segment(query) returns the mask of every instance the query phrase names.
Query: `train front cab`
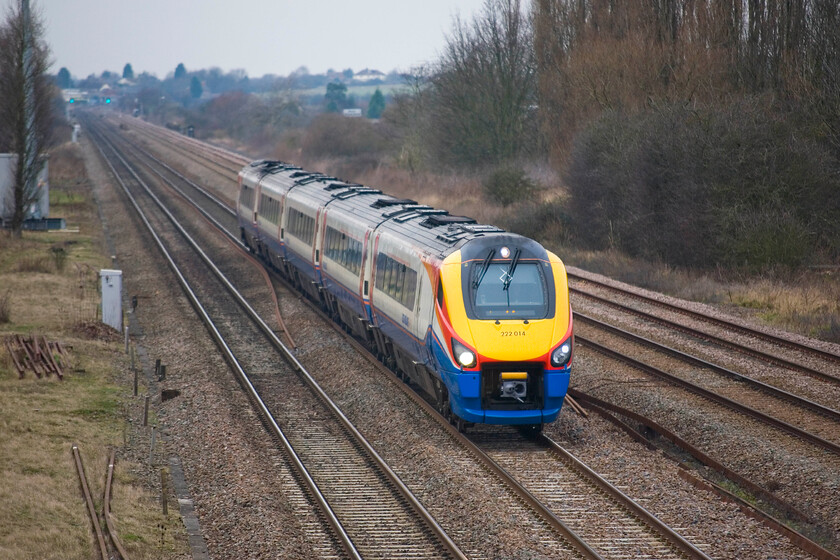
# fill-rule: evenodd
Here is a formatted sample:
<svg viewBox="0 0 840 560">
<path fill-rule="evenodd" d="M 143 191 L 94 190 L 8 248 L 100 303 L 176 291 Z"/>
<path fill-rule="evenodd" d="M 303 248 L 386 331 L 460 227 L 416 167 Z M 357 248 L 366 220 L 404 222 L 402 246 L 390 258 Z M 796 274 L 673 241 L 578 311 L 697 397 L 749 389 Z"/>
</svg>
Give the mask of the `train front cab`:
<svg viewBox="0 0 840 560">
<path fill-rule="evenodd" d="M 439 372 L 450 393 L 450 407 L 455 415 L 469 422 L 499 424 L 538 425 L 554 421 L 559 413 L 569 385 L 572 350 L 572 320 L 565 268 L 558 257 L 548 252 L 535 242 L 521 237 L 507 234 L 503 236 L 489 236 L 448 256 L 441 265 L 436 306 L 436 323 L 432 345 Z"/>
</svg>

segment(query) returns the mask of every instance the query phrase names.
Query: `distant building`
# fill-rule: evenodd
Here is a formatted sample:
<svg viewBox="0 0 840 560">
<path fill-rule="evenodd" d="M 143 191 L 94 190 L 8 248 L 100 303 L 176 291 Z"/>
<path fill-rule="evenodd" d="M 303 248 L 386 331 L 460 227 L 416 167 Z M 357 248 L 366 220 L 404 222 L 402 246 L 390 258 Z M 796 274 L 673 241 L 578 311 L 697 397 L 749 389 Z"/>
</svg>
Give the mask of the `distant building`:
<svg viewBox="0 0 840 560">
<path fill-rule="evenodd" d="M 355 73 L 352 79 L 359 82 L 367 82 L 375 80 L 385 80 L 387 76 L 382 72 L 377 70 L 365 68 L 359 72 Z"/>
</svg>

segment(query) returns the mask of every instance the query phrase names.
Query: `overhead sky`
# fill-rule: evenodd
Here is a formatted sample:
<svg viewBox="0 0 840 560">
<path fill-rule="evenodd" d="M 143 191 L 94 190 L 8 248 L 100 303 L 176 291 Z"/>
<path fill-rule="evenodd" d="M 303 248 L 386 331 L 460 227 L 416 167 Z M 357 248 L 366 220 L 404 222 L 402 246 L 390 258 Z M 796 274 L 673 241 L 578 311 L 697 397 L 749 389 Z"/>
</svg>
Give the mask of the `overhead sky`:
<svg viewBox="0 0 840 560">
<path fill-rule="evenodd" d="M 53 62 L 51 74 L 65 66 L 76 79 L 107 70 L 121 74 L 126 63 L 130 63 L 136 75 L 146 71 L 164 79 L 181 62 L 190 70 L 218 67 L 225 71 L 244 69 L 251 78 L 267 74 L 286 75 L 302 66 L 314 73 L 351 68 L 355 71 L 370 68 L 388 72 L 393 69 L 406 70 L 418 64 L 435 60 L 452 28 L 455 15 L 470 21 L 481 9 L 485 0 L 29 0 L 34 12 L 40 13 Z M 0 0 L 4 15 L 20 0 Z"/>
</svg>

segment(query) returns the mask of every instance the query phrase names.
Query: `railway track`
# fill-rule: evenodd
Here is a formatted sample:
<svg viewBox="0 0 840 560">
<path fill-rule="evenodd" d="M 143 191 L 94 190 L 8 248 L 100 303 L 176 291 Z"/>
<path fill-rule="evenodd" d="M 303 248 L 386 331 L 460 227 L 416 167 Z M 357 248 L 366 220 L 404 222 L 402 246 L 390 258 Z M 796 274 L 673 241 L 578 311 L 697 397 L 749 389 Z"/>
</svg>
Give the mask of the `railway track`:
<svg viewBox="0 0 840 560">
<path fill-rule="evenodd" d="M 807 521 L 819 533 L 832 534 L 837 514 L 830 496 L 840 470 L 840 458 L 831 444 L 705 389 L 692 385 L 670 374 L 582 336 L 576 336 L 580 346 L 577 360 L 583 360 L 597 375 L 579 376 L 573 390 L 597 397 L 601 401 L 615 405 L 651 419 L 659 426 L 664 426 L 690 444 L 743 478 L 757 481 L 755 485 L 791 504 L 797 509 L 808 512 Z M 836 537 L 828 537 L 826 544 L 837 547 Z M 603 356 L 593 363 L 592 351 Z"/>
<path fill-rule="evenodd" d="M 625 313 L 634 315 L 646 321 L 655 322 L 669 328 L 761 360 L 770 364 L 808 375 L 836 386 L 840 386 L 840 377 L 836 373 L 840 368 L 840 355 L 817 347 L 774 335 L 727 320 L 654 298 L 585 276 L 568 271 L 569 278 L 575 282 L 570 287 L 570 292 L 587 300 L 594 301 Z M 693 327 L 682 322 L 669 319 L 662 314 L 627 305 L 615 300 L 618 297 L 638 301 L 655 309 L 689 318 L 692 322 L 699 322 L 715 328 L 718 332 Z M 793 357 L 785 358 L 778 350 L 780 346 L 792 351 Z M 601 295 L 583 287 L 593 286 L 611 296 Z M 756 341 L 771 345 L 771 349 L 763 349 Z M 803 362 L 817 362 L 813 366 Z"/>
<path fill-rule="evenodd" d="M 338 543 L 322 542 L 321 547 L 332 550 L 324 557 L 465 558 L 461 552 L 361 435 L 322 391 L 303 368 L 255 313 L 241 313 L 248 305 L 193 243 L 184 243 L 189 236 L 176 223 L 176 218 L 155 201 L 152 193 L 109 142 L 98 136 L 104 146 L 102 153 L 158 245 L 218 342 L 261 415 L 297 466 L 300 478 L 311 482 L 308 489 L 320 506 L 320 517 L 327 521 L 314 539 L 322 541 L 325 534 Z"/>
<path fill-rule="evenodd" d="M 688 327 L 656 308 L 638 309 L 625 303 L 636 295 L 610 289 L 594 294 L 580 290 L 576 309 L 578 341 L 598 352 L 607 354 L 670 384 L 679 384 L 687 390 L 712 400 L 742 416 L 746 415 L 778 431 L 778 435 L 756 436 L 756 430 L 733 415 L 730 420 L 712 421 L 718 414 L 711 408 L 677 396 L 665 396 L 657 413 L 641 394 L 629 399 L 602 385 L 577 386 L 579 390 L 590 391 L 612 404 L 625 407 L 679 433 L 685 443 L 701 448 L 729 473 L 754 482 L 756 492 L 778 497 L 796 510 L 809 512 L 806 520 L 792 519 L 794 524 L 802 522 L 807 533 L 834 550 L 840 549 L 840 540 L 836 535 L 837 510 L 823 498 L 830 493 L 840 467 L 840 415 L 835 407 L 840 393 L 831 375 L 833 358 L 822 350 L 813 353 L 810 345 L 785 344 L 769 360 L 766 352 L 742 348 L 747 342 L 741 330 L 730 335 L 739 342 L 730 343 L 725 331 L 717 330 L 712 336 L 694 325 Z M 707 429 L 731 432 L 730 439 L 743 441 L 735 457 L 731 453 L 732 444 L 726 445 L 711 441 L 688 425 L 681 426 L 677 406 L 692 411 L 698 424 L 709 424 Z M 633 384 L 645 383 L 644 377 L 611 377 Z M 595 320 L 579 312 L 582 308 L 597 314 L 602 320 Z M 697 415 L 696 407 L 709 410 L 708 420 Z M 733 364 L 730 369 L 720 366 L 722 356 Z M 658 396 L 673 391 L 656 385 Z M 656 341 L 638 336 L 640 330 Z M 698 318 L 693 314 L 687 321 L 695 324 Z M 784 354 L 796 354 L 796 362 Z"/>
<path fill-rule="evenodd" d="M 159 144 L 163 144 L 169 149 L 193 161 L 216 174 L 222 181 L 237 181 L 239 169 L 251 161 L 240 154 L 187 137 L 181 134 L 146 123 L 140 119 L 123 119 L 119 120 L 140 136 Z"/>
<path fill-rule="evenodd" d="M 642 423 L 653 433 L 669 430 L 689 454 L 702 453 L 704 465 L 711 465 L 736 486 L 757 499 L 771 516 L 777 513 L 795 528 L 800 528 L 810 538 L 834 550 L 840 549 L 836 531 L 837 510 L 823 497 L 830 494 L 840 468 L 840 427 L 838 423 L 838 387 L 834 375 L 834 356 L 829 352 L 782 339 L 783 343 L 773 354 L 766 347 L 778 339 L 759 331 L 760 339 L 751 338 L 752 330 L 739 326 L 729 331 L 730 321 L 721 322 L 690 310 L 661 304 L 658 299 L 642 296 L 589 278 L 571 274 L 575 279 L 576 338 L 586 353 L 587 347 L 650 375 L 612 374 L 618 370 L 606 365 L 611 374 L 582 384 L 580 377 L 573 393 L 587 401 L 585 394 L 596 395 L 604 407 L 616 406 L 646 420 Z M 680 395 L 657 381 L 675 385 L 734 411 L 736 416 L 714 411 L 714 406 Z M 779 432 L 763 435 L 746 421 L 747 415 Z M 698 427 L 719 435 L 717 441 L 711 440 Z M 837 557 L 821 549 L 821 558 Z M 609 384 L 624 385 L 622 392 Z M 635 305 L 626 301 L 635 299 L 643 302 Z M 785 517 L 791 510 L 799 513 Z"/>
<path fill-rule="evenodd" d="M 816 542 L 831 543 L 835 541 L 832 530 L 828 530 L 813 522 L 808 515 L 776 495 L 736 472 L 650 418 L 646 416 L 602 400 L 575 389 L 569 389 L 574 397 L 626 432 L 640 443 L 652 449 L 656 449 L 669 456 L 682 467 L 679 475 L 697 487 L 707 489 L 736 504 L 747 514 L 788 538 L 799 547 L 820 560 L 836 560 L 840 558 Z"/>
<path fill-rule="evenodd" d="M 640 507 L 616 490 L 611 489 L 612 496 L 607 500 L 609 507 L 597 507 L 600 517 L 597 522 L 581 523 L 576 519 L 579 509 L 564 512 L 563 518 L 572 519 L 583 530 L 589 533 L 582 539 L 588 543 L 595 542 L 595 557 L 609 558 L 635 556 L 641 551 L 659 558 L 706 558 L 706 556 L 649 514 L 643 522 L 638 519 Z M 494 472 L 493 476 L 502 481 L 503 485 L 513 489 L 518 498 L 514 497 L 513 501 L 529 495 L 529 506 L 538 511 L 548 524 L 555 524 L 555 531 L 566 532 L 562 522 L 556 524 L 557 512 L 564 510 L 556 496 L 566 496 L 569 501 L 581 504 L 604 503 L 604 482 L 581 486 L 580 475 L 572 476 L 565 474 L 557 477 L 558 472 L 572 472 L 558 458 L 562 452 L 556 445 L 549 461 L 535 460 L 546 455 L 547 439 L 539 443 L 522 441 L 522 436 L 518 434 L 513 438 L 521 441 L 520 455 L 522 461 L 535 464 L 536 474 L 529 479 L 528 485 L 534 485 L 533 480 L 553 480 L 553 485 L 539 484 L 537 490 L 555 502 L 553 507 L 547 507 L 527 489 L 479 447 L 467 442 L 427 404 L 430 417 L 440 424 L 446 426 L 447 432 L 456 445 L 451 452 L 452 457 L 464 456 L 464 445 L 470 454 L 482 456 L 480 461 Z M 515 460 L 508 454 L 504 454 L 500 447 L 495 450 L 498 458 L 505 457 L 507 461 Z M 577 554 L 589 555 L 588 544 L 580 544 Z M 574 463 L 585 469 L 579 462 L 566 454 L 566 461 Z M 406 394 L 417 401 L 416 393 L 407 389 Z M 574 533 L 570 532 L 565 538 L 575 539 Z M 445 447 L 454 443 L 441 442 Z M 236 228 L 230 234 L 236 236 Z M 394 385 L 403 386 L 394 380 Z"/>
<path fill-rule="evenodd" d="M 840 412 L 719 366 L 699 359 L 661 344 L 599 321 L 576 312 L 578 323 L 578 340 L 621 359 L 635 367 L 641 367 L 659 377 L 715 400 L 801 439 L 828 450 L 840 456 Z M 598 343 L 589 335 L 590 331 L 597 337 Z"/>
</svg>

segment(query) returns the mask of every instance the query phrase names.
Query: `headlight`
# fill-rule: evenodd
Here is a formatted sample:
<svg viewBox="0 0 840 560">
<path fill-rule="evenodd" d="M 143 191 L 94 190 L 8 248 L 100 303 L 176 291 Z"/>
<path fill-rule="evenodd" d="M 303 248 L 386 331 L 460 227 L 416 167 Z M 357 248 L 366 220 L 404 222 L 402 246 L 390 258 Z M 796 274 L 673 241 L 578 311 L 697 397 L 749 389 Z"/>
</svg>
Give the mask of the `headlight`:
<svg viewBox="0 0 840 560">
<path fill-rule="evenodd" d="M 552 366 L 561 367 L 568 363 L 572 354 L 572 341 L 569 339 L 558 346 L 552 353 L 550 359 Z"/>
<path fill-rule="evenodd" d="M 459 342 L 454 337 L 452 340 L 452 345 L 453 353 L 460 366 L 466 368 L 476 366 L 476 357 L 475 353 Z"/>
</svg>

